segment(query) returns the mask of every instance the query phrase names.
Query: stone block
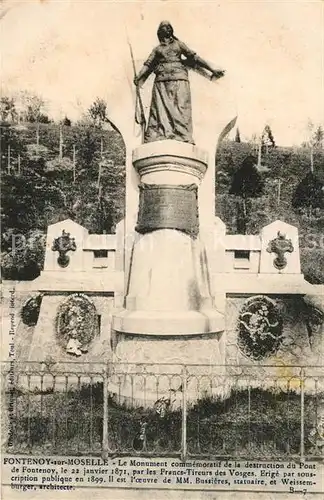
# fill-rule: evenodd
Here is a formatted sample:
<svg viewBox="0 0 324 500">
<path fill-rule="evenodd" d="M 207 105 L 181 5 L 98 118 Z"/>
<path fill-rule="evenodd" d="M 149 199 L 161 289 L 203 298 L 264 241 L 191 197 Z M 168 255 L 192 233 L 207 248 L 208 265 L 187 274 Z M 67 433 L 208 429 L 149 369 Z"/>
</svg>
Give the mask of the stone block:
<svg viewBox="0 0 324 500">
<path fill-rule="evenodd" d="M 89 256 L 83 252 L 84 243 L 89 232 L 83 227 L 70 219 L 67 219 L 48 226 L 47 233 L 44 271 L 50 271 L 65 272 L 67 268 L 63 268 L 57 263 L 58 256 L 58 252 L 53 251 L 52 247 L 54 240 L 62 235 L 62 230 L 70 234 L 71 238 L 74 238 L 76 246 L 76 250 L 67 252 L 70 259 L 68 267 L 69 270 L 77 271 L 81 271 L 88 267 L 86 261 Z"/>
<path fill-rule="evenodd" d="M 262 228 L 261 235 L 261 241 L 260 273 L 279 274 L 301 274 L 300 261 L 299 243 L 298 236 L 298 230 L 296 227 L 278 220 Z"/>
<path fill-rule="evenodd" d="M 28 356 L 28 361 L 43 361 L 49 357 L 56 362 L 69 362 L 77 359 L 67 354 L 64 348 L 58 343 L 56 328 L 56 317 L 59 305 L 66 299 L 67 294 L 58 294 L 54 295 L 45 295 L 43 298 L 38 321 L 33 334 Z M 97 313 L 100 317 L 100 335 L 91 342 L 88 353 L 82 355 L 78 360 L 84 363 L 105 361 L 109 360 L 111 351 L 110 344 L 110 334 L 111 312 L 113 308 L 113 297 L 89 296 L 96 308 Z"/>
</svg>

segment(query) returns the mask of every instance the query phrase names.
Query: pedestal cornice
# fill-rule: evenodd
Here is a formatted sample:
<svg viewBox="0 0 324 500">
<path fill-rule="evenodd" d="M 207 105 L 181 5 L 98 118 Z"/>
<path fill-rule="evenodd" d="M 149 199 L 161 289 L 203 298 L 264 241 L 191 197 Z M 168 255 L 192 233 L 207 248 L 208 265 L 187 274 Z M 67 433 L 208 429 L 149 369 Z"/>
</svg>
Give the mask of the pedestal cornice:
<svg viewBox="0 0 324 500">
<path fill-rule="evenodd" d="M 185 173 L 202 180 L 207 170 L 208 156 L 206 152 L 191 144 L 181 142 L 172 140 L 166 140 L 152 143 L 146 143 L 137 148 L 133 152 L 133 165 L 141 177 L 154 172 L 169 171 Z"/>
</svg>

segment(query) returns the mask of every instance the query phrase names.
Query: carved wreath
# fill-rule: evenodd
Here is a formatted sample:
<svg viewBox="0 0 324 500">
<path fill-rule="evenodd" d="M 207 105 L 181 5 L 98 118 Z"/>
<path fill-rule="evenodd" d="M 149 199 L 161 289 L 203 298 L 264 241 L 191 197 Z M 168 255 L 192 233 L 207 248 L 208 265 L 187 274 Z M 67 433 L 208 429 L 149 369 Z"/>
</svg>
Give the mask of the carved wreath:
<svg viewBox="0 0 324 500">
<path fill-rule="evenodd" d="M 238 321 L 238 338 L 237 342 L 239 348 L 244 355 L 254 360 L 260 360 L 276 353 L 283 339 L 282 330 L 282 320 L 275 302 L 265 296 L 255 296 L 247 300 L 240 313 Z"/>
<path fill-rule="evenodd" d="M 43 295 L 39 293 L 27 299 L 22 308 L 21 313 L 21 317 L 24 324 L 28 326 L 35 326 L 37 323 L 40 311 L 41 304 Z"/>
<path fill-rule="evenodd" d="M 79 356 L 88 351 L 89 345 L 95 336 L 99 334 L 99 328 L 96 308 L 92 301 L 85 294 L 72 294 L 65 301 L 60 304 L 56 319 L 56 329 L 59 343 L 66 351 L 69 355 Z"/>
</svg>

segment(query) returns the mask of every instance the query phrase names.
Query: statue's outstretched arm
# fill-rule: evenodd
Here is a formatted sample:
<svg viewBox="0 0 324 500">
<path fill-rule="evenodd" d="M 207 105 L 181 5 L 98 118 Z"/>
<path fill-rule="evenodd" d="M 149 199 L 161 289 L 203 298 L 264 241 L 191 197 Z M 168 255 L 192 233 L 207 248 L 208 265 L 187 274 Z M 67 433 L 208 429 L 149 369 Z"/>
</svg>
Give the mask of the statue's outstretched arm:
<svg viewBox="0 0 324 500">
<path fill-rule="evenodd" d="M 202 68 L 203 68 L 211 72 L 215 77 L 219 78 L 223 76 L 224 76 L 225 72 L 224 70 L 218 69 L 213 68 L 210 64 L 199 56 L 196 55 L 195 60 L 196 64 Z"/>
<path fill-rule="evenodd" d="M 197 66 L 201 68 L 205 69 L 211 72 L 214 77 L 219 78 L 223 76 L 224 76 L 225 72 L 224 70 L 218 69 L 213 68 L 208 62 L 199 56 L 193 51 L 184 43 L 181 41 L 179 41 L 181 47 L 182 53 L 187 59 L 189 65 Z"/>
</svg>

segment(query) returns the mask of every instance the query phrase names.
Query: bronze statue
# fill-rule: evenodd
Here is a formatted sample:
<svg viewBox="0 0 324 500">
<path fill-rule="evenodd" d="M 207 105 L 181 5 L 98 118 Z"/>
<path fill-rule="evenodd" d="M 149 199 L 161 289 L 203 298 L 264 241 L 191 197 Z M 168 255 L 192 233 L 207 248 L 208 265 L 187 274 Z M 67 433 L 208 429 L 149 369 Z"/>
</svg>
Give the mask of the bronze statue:
<svg viewBox="0 0 324 500">
<path fill-rule="evenodd" d="M 153 88 L 148 124 L 144 136 L 144 142 L 149 142 L 166 139 L 172 139 L 194 144 L 192 133 L 192 116 L 190 87 L 188 77 L 188 68 L 209 70 L 211 79 L 224 76 L 225 71 L 214 69 L 174 35 L 173 29 L 169 21 L 162 21 L 159 26 L 157 34 L 160 44 L 154 48 L 139 73 L 134 79 L 134 84 L 139 87 L 153 71 L 156 75 Z"/>
</svg>

